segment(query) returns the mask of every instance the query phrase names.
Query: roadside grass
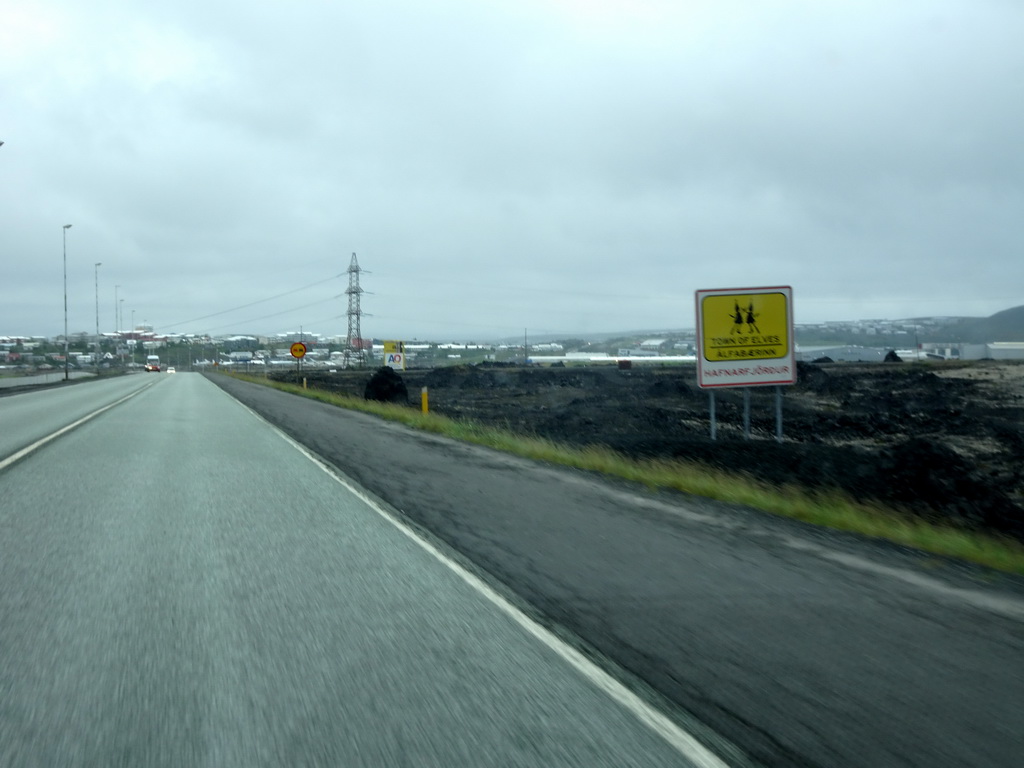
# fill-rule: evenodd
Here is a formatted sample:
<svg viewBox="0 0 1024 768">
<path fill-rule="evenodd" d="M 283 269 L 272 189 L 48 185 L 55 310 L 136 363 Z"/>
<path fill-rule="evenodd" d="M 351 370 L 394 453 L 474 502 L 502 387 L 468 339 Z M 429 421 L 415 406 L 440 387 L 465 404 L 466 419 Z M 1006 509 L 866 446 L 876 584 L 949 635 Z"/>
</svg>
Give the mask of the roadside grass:
<svg viewBox="0 0 1024 768">
<path fill-rule="evenodd" d="M 359 398 L 243 374 L 230 373 L 235 377 L 351 410 L 364 412 L 414 428 L 535 460 L 598 473 L 640 484 L 652 490 L 667 489 L 753 508 L 816 525 L 872 537 L 942 556 L 972 562 L 1005 572 L 1024 575 L 1024 544 L 1009 538 L 926 521 L 909 512 L 872 503 L 858 501 L 838 489 L 815 490 L 793 486 L 774 486 L 746 475 L 727 472 L 698 463 L 675 460 L 633 459 L 601 446 L 576 447 L 558 443 L 541 437 L 524 435 L 466 420 L 455 419 L 405 406 L 368 401 Z"/>
</svg>

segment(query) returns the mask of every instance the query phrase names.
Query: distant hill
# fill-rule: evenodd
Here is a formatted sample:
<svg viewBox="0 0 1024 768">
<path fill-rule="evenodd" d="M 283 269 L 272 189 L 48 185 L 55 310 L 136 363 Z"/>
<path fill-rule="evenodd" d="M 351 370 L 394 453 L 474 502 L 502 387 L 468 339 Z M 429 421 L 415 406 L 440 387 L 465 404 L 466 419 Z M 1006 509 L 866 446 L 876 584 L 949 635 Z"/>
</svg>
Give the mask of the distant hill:
<svg viewBox="0 0 1024 768">
<path fill-rule="evenodd" d="M 826 342 L 875 346 L 911 345 L 917 342 L 946 342 L 985 343 L 997 341 L 1024 341 L 1024 306 L 1019 306 L 996 313 L 987 318 L 969 317 L 927 317 L 907 318 L 897 322 L 903 324 L 918 323 L 923 329 L 916 337 L 912 331 L 903 338 L 894 336 L 868 336 L 848 330 L 830 331 Z M 631 343 L 641 338 L 676 338 L 694 333 L 692 328 L 634 330 L 609 332 L 544 333 L 528 333 L 529 345 L 570 340 L 600 344 L 615 342 Z M 819 330 L 803 331 L 797 326 L 797 339 L 806 344 L 826 343 Z M 523 336 L 503 338 L 500 343 L 521 345 L 524 340 Z"/>
<path fill-rule="evenodd" d="M 973 343 L 981 343 L 999 341 L 1024 341 L 1024 305 L 1005 310 L 986 318 L 960 318 L 950 324 L 942 326 L 929 335 L 934 336 L 937 340 Z"/>
</svg>

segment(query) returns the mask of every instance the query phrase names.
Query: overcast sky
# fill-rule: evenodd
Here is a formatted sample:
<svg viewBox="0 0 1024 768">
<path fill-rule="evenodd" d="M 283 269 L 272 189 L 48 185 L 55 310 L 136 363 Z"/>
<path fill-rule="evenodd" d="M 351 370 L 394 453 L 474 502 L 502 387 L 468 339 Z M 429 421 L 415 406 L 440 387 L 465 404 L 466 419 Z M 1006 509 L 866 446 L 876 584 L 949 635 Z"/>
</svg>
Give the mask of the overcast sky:
<svg viewBox="0 0 1024 768">
<path fill-rule="evenodd" d="M 63 224 L 66 230 L 69 332 L 95 330 L 95 262 L 99 262 L 99 330 L 113 331 L 120 298 L 124 325 L 147 322 L 159 332 L 346 334 L 348 263 L 355 252 L 362 268 L 362 335 L 380 338 L 481 338 L 693 327 L 696 289 L 792 285 L 796 322 L 933 315 L 985 316 L 1024 303 L 1024 4 L 1016 0 L 764 0 L 460 0 L 290 1 L 178 0 L 174 2 L 0 0 L 0 334 L 57 335 L 63 331 Z"/>
</svg>

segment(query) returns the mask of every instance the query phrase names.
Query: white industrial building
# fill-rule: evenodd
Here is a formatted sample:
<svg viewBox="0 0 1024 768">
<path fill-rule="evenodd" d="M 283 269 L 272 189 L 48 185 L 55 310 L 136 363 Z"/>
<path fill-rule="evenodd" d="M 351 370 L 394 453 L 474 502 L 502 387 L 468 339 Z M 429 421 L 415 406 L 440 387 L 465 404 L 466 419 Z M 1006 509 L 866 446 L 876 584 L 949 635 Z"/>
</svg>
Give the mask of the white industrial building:
<svg viewBox="0 0 1024 768">
<path fill-rule="evenodd" d="M 1024 360 L 1024 342 L 992 342 L 983 344 L 959 344 L 960 354 L 960 360 L 979 360 L 983 359 L 1002 360 Z"/>
<path fill-rule="evenodd" d="M 797 361 L 810 362 L 824 358 L 828 358 L 835 362 L 882 362 L 890 349 L 879 347 L 865 347 L 853 345 L 845 345 L 802 347 L 798 345 L 795 351 L 795 357 Z"/>
</svg>

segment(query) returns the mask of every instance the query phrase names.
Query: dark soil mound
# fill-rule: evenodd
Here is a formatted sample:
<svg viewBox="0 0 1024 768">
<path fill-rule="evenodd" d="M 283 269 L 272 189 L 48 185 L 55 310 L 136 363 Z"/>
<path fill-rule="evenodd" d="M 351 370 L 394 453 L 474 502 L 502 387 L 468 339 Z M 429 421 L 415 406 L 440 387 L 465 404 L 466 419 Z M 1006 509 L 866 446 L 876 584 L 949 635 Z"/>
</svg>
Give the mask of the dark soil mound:
<svg viewBox="0 0 1024 768">
<path fill-rule="evenodd" d="M 372 376 L 367 383 L 364 392 L 363 399 L 384 402 L 408 404 L 408 391 L 405 383 L 400 375 L 390 367 L 380 367 Z"/>
<path fill-rule="evenodd" d="M 891 499 L 905 505 L 927 505 L 934 513 L 930 517 L 954 522 L 969 527 L 987 527 L 1024 539 L 1024 514 L 991 479 L 984 476 L 983 469 L 972 466 L 964 457 L 936 441 L 922 438 L 913 438 L 882 453 L 879 463 L 880 470 L 889 487 L 878 497 Z"/>
</svg>

